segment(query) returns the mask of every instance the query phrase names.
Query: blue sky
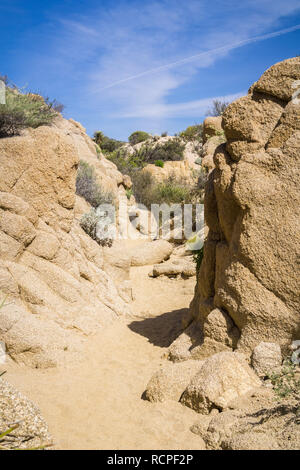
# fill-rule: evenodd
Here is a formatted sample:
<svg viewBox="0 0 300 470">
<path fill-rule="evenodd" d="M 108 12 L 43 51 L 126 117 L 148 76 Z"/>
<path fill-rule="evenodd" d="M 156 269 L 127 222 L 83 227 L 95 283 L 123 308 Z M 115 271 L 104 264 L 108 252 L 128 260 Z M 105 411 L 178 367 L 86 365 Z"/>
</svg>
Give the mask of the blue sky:
<svg viewBox="0 0 300 470">
<path fill-rule="evenodd" d="M 39 92 L 66 104 L 65 115 L 81 122 L 90 134 L 97 130 L 103 130 L 106 135 L 124 140 L 134 131 L 139 129 L 154 133 L 166 131 L 172 134 L 203 120 L 205 113 L 213 98 L 220 97 L 230 100 L 245 93 L 249 87 L 268 67 L 277 62 L 300 54 L 300 0 L 261 0 L 257 1 L 217 0 L 159 0 L 126 0 L 56 0 L 44 2 L 37 0 L 0 0 L 1 27 L 0 32 L 1 63 L 0 73 L 6 74 L 20 87 L 27 86 L 30 90 Z M 282 30 L 290 31 L 276 34 L 270 34 Z"/>
</svg>

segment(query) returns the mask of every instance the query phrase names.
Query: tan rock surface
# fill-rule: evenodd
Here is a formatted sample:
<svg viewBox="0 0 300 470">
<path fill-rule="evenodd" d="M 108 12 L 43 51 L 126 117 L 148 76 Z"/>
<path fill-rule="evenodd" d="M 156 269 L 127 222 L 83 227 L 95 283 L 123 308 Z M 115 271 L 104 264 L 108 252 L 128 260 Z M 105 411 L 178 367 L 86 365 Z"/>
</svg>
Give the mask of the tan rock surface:
<svg viewBox="0 0 300 470">
<path fill-rule="evenodd" d="M 281 350 L 279 345 L 275 343 L 261 342 L 254 348 L 251 359 L 251 364 L 258 376 L 263 378 L 272 374 L 276 372 L 280 367 L 282 363 L 282 357 Z"/>
<path fill-rule="evenodd" d="M 203 361 L 191 360 L 175 364 L 169 362 L 165 365 L 154 374 L 147 385 L 146 389 L 144 393 L 144 398 L 152 402 L 161 402 L 169 400 L 179 401 L 182 394 L 194 376 L 200 370 L 204 363 Z"/>
<path fill-rule="evenodd" d="M 173 250 L 173 246 L 169 242 L 165 240 L 157 240 L 153 241 L 147 241 L 138 245 L 138 246 L 132 248 L 130 253 L 131 257 L 131 266 L 144 266 L 159 263 L 169 258 Z"/>
<path fill-rule="evenodd" d="M 212 137 L 218 135 L 223 134 L 222 123 L 222 117 L 220 116 L 215 117 L 211 116 L 209 116 L 204 120 L 203 125 L 203 144 L 204 144 Z"/>
<path fill-rule="evenodd" d="M 248 364 L 243 356 L 237 353 L 229 352 L 222 352 L 213 355 L 207 359 L 201 369 L 192 380 L 184 392 L 181 398 L 182 403 L 200 413 L 207 414 L 214 408 L 223 409 L 235 398 L 243 395 L 261 385 L 260 381 Z"/>
<path fill-rule="evenodd" d="M 0 446 L 7 449 L 12 449 L 16 448 L 23 449 L 31 449 L 47 445 L 52 444 L 53 440 L 49 433 L 48 427 L 39 410 L 32 402 L 23 395 L 17 391 L 14 387 L 4 380 L 0 378 L 0 434 L 6 431 L 19 422 L 19 427 L 2 439 Z"/>
<path fill-rule="evenodd" d="M 223 122 L 227 143 L 216 150 L 214 157 L 215 169 L 211 172 L 205 193 L 205 219 L 210 230 L 204 248 L 204 256 L 199 275 L 194 299 L 191 305 L 190 320 L 198 324 L 199 337 L 194 339 L 201 346 L 210 335 L 209 329 L 203 334 L 204 324 L 209 313 L 217 307 L 229 316 L 235 328 L 237 343 L 233 346 L 249 355 L 260 342 L 276 342 L 285 350 L 292 340 L 299 339 L 300 330 L 299 301 L 300 297 L 299 284 L 300 273 L 298 260 L 300 247 L 300 193 L 299 189 L 300 173 L 300 156 L 299 106 L 287 100 L 291 98 L 289 81 L 284 93 L 279 92 L 286 77 L 291 75 L 293 79 L 300 79 L 300 57 L 272 66 L 250 90 L 248 95 L 230 104 L 223 115 Z M 185 353 L 188 357 L 193 353 L 199 359 L 199 349 L 189 347 Z M 229 336 L 222 338 L 223 345 L 229 344 Z"/>
<path fill-rule="evenodd" d="M 59 118 L 53 127 L 41 127 L 35 130 L 27 130 L 23 136 L 0 140 L 1 175 L 0 180 L 0 257 L 2 261 L 0 277 L 0 293 L 10 295 L 0 313 L 0 339 L 6 343 L 8 353 L 14 360 L 36 367 L 47 367 L 55 365 L 69 354 L 76 354 L 84 336 L 93 333 L 119 316 L 130 313 L 128 305 L 119 294 L 112 277 L 105 272 L 105 261 L 102 248 L 80 229 L 78 220 L 87 206 L 85 202 L 75 197 L 75 183 L 78 161 L 83 158 L 97 165 L 98 161 L 95 146 L 79 124 Z M 110 163 L 102 164 L 112 170 L 109 177 L 118 189 L 119 180 Z M 103 174 L 99 165 L 97 175 Z M 128 271 L 124 264 L 121 269 Z"/>
</svg>

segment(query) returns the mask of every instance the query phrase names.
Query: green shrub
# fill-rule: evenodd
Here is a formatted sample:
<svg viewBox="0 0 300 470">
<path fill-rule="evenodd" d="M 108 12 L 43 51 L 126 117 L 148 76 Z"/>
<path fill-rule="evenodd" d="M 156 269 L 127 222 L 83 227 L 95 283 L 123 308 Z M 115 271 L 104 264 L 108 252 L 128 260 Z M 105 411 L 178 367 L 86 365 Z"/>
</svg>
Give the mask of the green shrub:
<svg viewBox="0 0 300 470">
<path fill-rule="evenodd" d="M 104 135 L 102 131 L 98 131 L 94 133 L 94 140 L 99 147 L 100 147 L 103 152 L 108 153 L 113 152 L 119 148 L 125 143 L 108 137 Z"/>
<path fill-rule="evenodd" d="M 184 159 L 184 153 L 185 145 L 180 138 L 174 138 L 176 139 L 171 139 L 166 142 L 162 144 L 158 143 L 154 145 L 150 143 L 145 143 L 140 149 L 135 151 L 136 152 L 132 155 L 140 161 L 146 163 L 153 163 L 158 160 L 165 161 L 179 161 Z"/>
<path fill-rule="evenodd" d="M 130 200 L 131 196 L 133 195 L 133 191 L 132 188 L 130 189 L 126 189 L 126 195 L 128 200 Z"/>
<path fill-rule="evenodd" d="M 167 137 L 168 136 L 168 132 L 166 131 L 161 133 L 161 137 Z"/>
<path fill-rule="evenodd" d="M 8 137 L 16 135 L 19 135 L 22 129 L 30 127 L 32 128 L 36 128 L 43 125 L 49 125 L 63 106 L 55 101 L 50 102 L 50 101 L 32 93 L 26 94 L 21 93 L 17 88 L 6 87 L 6 104 L 0 104 L 0 137 Z"/>
<path fill-rule="evenodd" d="M 94 168 L 84 161 L 80 161 L 76 181 L 76 194 L 82 197 L 94 207 L 97 207 L 101 204 L 114 202 L 114 197 L 112 193 L 103 190 L 97 181 Z"/>
<path fill-rule="evenodd" d="M 151 204 L 174 204 L 178 203 L 180 204 L 192 202 L 193 193 L 191 189 L 190 185 L 181 180 L 177 180 L 175 176 L 171 176 L 163 182 L 157 183 L 149 171 L 138 171 L 132 176 L 133 186 L 133 192 L 137 202 L 143 204 L 150 209 Z"/>
<path fill-rule="evenodd" d="M 193 259 L 196 264 L 196 271 L 197 275 L 199 273 L 203 258 L 204 254 L 204 247 L 200 248 L 202 249 L 193 252 Z"/>
<path fill-rule="evenodd" d="M 279 372 L 270 373 L 268 377 L 270 378 L 271 382 L 274 387 L 274 392 L 277 397 L 281 399 L 291 396 L 295 398 L 300 399 L 300 381 L 299 368 L 296 363 L 295 365 L 289 357 L 284 362 L 283 366 Z"/>
<path fill-rule="evenodd" d="M 184 157 L 185 144 L 178 138 L 174 139 L 171 139 L 163 144 L 144 143 L 139 149 L 135 149 L 132 154 L 125 148 L 120 148 L 106 155 L 109 160 L 116 164 L 118 170 L 124 174 L 127 174 L 131 176 L 138 170 L 142 169 L 149 163 L 154 163 L 158 161 L 164 162 L 169 160 L 171 161 L 182 160 Z"/>
<path fill-rule="evenodd" d="M 169 204 L 180 204 L 187 203 L 191 202 L 191 196 L 190 187 L 181 183 L 170 177 L 165 181 L 158 184 L 154 187 L 153 195 L 154 203 L 160 204 L 164 203 Z"/>
<path fill-rule="evenodd" d="M 144 152 L 136 151 L 132 154 L 129 154 L 126 149 L 121 148 L 111 153 L 106 155 L 107 159 L 113 162 L 121 173 L 126 174 L 130 176 L 136 171 L 143 168 L 146 164 L 143 153 Z"/>
<path fill-rule="evenodd" d="M 155 166 L 163 168 L 164 166 L 164 162 L 161 160 L 157 160 L 154 162 Z"/>
<path fill-rule="evenodd" d="M 185 145 L 180 138 L 175 138 L 169 140 L 161 145 L 159 143 L 147 152 L 147 162 L 151 163 L 157 160 L 168 161 L 178 161 L 183 160 L 184 156 Z"/>
<path fill-rule="evenodd" d="M 203 124 L 197 124 L 196 125 L 190 126 L 188 127 L 178 135 L 186 141 L 201 141 L 202 139 Z"/>
<path fill-rule="evenodd" d="M 151 138 L 151 135 L 146 132 L 142 131 L 135 131 L 129 136 L 128 140 L 131 145 L 134 145 L 143 142 L 148 139 Z"/>
</svg>

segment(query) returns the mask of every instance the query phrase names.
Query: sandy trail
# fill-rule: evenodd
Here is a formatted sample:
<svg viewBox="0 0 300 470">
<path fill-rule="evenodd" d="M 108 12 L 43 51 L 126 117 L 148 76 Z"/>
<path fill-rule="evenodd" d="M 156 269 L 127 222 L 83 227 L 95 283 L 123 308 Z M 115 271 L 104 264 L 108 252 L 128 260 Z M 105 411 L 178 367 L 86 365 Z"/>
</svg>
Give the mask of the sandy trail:
<svg viewBox="0 0 300 470">
<path fill-rule="evenodd" d="M 117 321 L 96 335 L 91 337 L 84 343 L 83 360 L 59 368 L 43 370 L 33 370 L 11 363 L 7 367 L 7 379 L 14 384 L 38 405 L 47 421 L 58 448 L 69 449 L 195 449 L 201 448 L 201 440 L 189 431 L 189 427 L 197 420 L 197 413 L 175 402 L 152 404 L 140 398 L 152 374 L 165 360 L 166 349 L 180 330 L 180 317 L 192 298 L 195 279 L 186 280 L 150 279 L 146 276 L 150 267 L 132 268 L 132 277 L 136 299 L 133 306 L 135 314 L 134 319 Z"/>
</svg>

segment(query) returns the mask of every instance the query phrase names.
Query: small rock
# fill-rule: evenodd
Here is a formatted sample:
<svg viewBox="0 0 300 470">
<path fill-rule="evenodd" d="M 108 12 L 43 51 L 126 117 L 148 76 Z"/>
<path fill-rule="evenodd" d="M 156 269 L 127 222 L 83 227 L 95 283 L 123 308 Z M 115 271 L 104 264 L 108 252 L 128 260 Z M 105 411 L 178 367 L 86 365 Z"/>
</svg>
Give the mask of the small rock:
<svg viewBox="0 0 300 470">
<path fill-rule="evenodd" d="M 257 346 L 255 347 L 252 354 L 251 363 L 252 366 L 259 377 L 263 378 L 274 371 L 274 369 L 280 367 L 282 363 L 282 359 L 281 350 L 279 345 L 275 343 L 262 342 Z"/>
</svg>

